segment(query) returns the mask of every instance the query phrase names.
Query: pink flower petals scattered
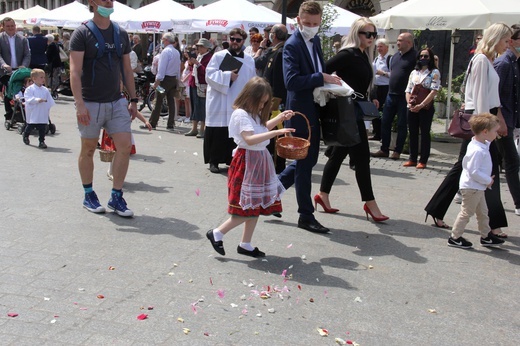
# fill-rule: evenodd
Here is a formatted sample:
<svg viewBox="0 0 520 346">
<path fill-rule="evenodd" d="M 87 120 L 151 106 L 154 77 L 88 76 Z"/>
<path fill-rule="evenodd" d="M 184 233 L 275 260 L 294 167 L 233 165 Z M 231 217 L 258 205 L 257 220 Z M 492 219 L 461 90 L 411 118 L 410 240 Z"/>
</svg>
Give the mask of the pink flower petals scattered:
<svg viewBox="0 0 520 346">
<path fill-rule="evenodd" d="M 288 249 L 292 248 L 293 244 L 292 243 L 288 245 L 287 248 Z"/>
<path fill-rule="evenodd" d="M 12 317 L 13 318 L 18 316 L 18 313 L 8 313 L 7 315 L 8 317 Z"/>
<path fill-rule="evenodd" d="M 198 187 L 195 191 L 195 194 L 198 196 L 200 196 L 200 190 Z"/>
<path fill-rule="evenodd" d="M 219 289 L 218 291 L 217 289 L 217 294 L 220 299 L 223 299 L 225 296 L 225 291 L 223 289 Z"/>
<path fill-rule="evenodd" d="M 139 320 L 144 320 L 148 318 L 148 314 L 143 314 L 145 313 L 138 315 L 137 318 Z"/>
</svg>

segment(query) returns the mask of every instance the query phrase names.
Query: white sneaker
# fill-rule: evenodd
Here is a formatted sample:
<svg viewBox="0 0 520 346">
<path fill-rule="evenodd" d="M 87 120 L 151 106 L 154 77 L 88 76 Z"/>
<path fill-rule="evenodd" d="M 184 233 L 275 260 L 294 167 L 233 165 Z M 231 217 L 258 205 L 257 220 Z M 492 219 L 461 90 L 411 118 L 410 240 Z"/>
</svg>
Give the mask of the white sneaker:
<svg viewBox="0 0 520 346">
<path fill-rule="evenodd" d="M 111 170 L 107 171 L 107 176 L 110 181 L 113 181 L 113 176 L 110 171 Z"/>
<path fill-rule="evenodd" d="M 457 193 L 453 200 L 455 204 L 456 203 L 457 204 L 461 204 L 462 202 L 462 196 L 459 191 L 458 193 L 457 191 Z"/>
<path fill-rule="evenodd" d="M 515 209 L 515 215 L 516 215 L 520 216 L 520 209 Z"/>
<path fill-rule="evenodd" d="M 183 122 L 186 123 L 191 123 L 192 121 L 191 122 L 190 118 L 185 118 Z"/>
</svg>

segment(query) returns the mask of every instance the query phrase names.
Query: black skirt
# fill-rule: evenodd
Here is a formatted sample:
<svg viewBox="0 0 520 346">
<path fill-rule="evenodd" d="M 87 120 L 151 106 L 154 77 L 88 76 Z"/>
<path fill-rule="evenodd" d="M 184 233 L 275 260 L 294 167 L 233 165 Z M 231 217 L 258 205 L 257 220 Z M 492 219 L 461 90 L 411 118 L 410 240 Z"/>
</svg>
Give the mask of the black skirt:
<svg viewBox="0 0 520 346">
<path fill-rule="evenodd" d="M 228 127 L 205 127 L 204 144 L 203 148 L 204 154 L 204 163 L 218 164 L 223 163 L 230 165 L 232 158 L 232 152 L 236 145 L 233 139 L 229 137 Z"/>
</svg>

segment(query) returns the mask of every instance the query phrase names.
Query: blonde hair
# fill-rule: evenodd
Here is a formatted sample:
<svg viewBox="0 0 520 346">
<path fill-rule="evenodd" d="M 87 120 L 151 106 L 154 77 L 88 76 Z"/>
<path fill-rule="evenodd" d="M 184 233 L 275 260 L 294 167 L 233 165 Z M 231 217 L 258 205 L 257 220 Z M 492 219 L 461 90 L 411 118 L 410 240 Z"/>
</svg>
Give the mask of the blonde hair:
<svg viewBox="0 0 520 346">
<path fill-rule="evenodd" d="M 475 115 L 470 118 L 469 123 L 472 131 L 476 136 L 485 130 L 491 131 L 491 130 L 499 125 L 499 121 L 497 117 L 489 113 L 484 113 Z"/>
<path fill-rule="evenodd" d="M 41 69 L 35 68 L 36 69 L 32 69 L 30 75 L 31 79 L 37 78 L 36 77 L 41 75 L 45 76 L 45 71 Z"/>
<path fill-rule="evenodd" d="M 235 100 L 233 106 L 234 109 L 242 109 L 254 115 L 258 114 L 262 125 L 265 125 L 271 114 L 272 95 L 272 91 L 270 86 L 266 79 L 256 76 L 249 80 Z M 268 101 L 264 104 L 262 104 L 262 99 L 268 96 Z"/>
<path fill-rule="evenodd" d="M 479 42 L 475 51 L 475 54 L 481 53 L 485 55 L 490 59 L 494 58 L 496 53 L 495 49 L 499 41 L 507 37 L 511 37 L 513 33 L 512 29 L 504 23 L 495 23 L 485 30 L 481 40 Z"/>
<path fill-rule="evenodd" d="M 363 28 L 369 25 L 374 27 L 374 31 L 378 31 L 375 25 L 369 18 L 364 17 L 360 17 L 353 22 L 350 31 L 347 36 L 342 37 L 342 45 L 340 50 L 351 48 L 359 48 L 361 42 L 359 38 L 359 32 L 364 31 Z M 373 50 L 368 47 L 365 50 L 369 58 L 369 61 L 373 61 Z"/>
</svg>

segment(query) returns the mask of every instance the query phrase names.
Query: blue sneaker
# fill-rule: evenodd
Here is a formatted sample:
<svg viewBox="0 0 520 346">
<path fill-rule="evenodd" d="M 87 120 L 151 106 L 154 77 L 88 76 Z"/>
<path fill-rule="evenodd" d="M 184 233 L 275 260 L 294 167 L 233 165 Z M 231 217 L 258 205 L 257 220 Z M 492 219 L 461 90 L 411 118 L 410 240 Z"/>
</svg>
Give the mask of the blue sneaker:
<svg viewBox="0 0 520 346">
<path fill-rule="evenodd" d="M 93 191 L 85 194 L 85 198 L 83 202 L 83 207 L 89 211 L 93 213 L 105 213 L 105 208 L 101 205 L 97 196 L 95 192 Z"/>
<path fill-rule="evenodd" d="M 108 203 L 108 208 L 116 213 L 120 216 L 125 217 L 132 217 L 134 214 L 131 210 L 127 208 L 127 205 L 125 200 L 122 196 L 115 193 L 112 193 L 110 199 Z"/>
</svg>

